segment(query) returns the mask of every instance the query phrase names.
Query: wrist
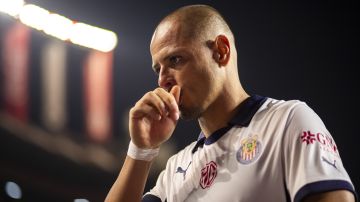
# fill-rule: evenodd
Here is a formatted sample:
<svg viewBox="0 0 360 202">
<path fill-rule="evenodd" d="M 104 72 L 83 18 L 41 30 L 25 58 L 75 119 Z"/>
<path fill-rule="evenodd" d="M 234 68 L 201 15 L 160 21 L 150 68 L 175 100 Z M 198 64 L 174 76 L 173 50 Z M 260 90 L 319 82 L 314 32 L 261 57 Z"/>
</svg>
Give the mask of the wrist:
<svg viewBox="0 0 360 202">
<path fill-rule="evenodd" d="M 130 141 L 128 150 L 127 155 L 133 159 L 138 160 L 147 161 L 151 161 L 157 156 L 158 156 L 160 148 L 152 149 L 143 149 L 138 147 L 131 141 Z"/>
</svg>

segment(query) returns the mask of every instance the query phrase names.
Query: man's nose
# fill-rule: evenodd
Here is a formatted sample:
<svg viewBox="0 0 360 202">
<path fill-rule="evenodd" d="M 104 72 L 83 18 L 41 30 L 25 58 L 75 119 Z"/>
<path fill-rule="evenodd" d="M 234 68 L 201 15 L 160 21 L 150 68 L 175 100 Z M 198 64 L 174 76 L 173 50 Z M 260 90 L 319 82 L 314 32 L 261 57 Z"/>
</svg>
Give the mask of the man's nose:
<svg viewBox="0 0 360 202">
<path fill-rule="evenodd" d="M 172 87 L 172 85 L 173 87 L 176 83 L 174 79 L 170 74 L 169 71 L 168 71 L 163 68 L 162 67 L 159 73 L 158 83 L 159 87 L 160 87 L 168 91 L 170 91 Z"/>
</svg>

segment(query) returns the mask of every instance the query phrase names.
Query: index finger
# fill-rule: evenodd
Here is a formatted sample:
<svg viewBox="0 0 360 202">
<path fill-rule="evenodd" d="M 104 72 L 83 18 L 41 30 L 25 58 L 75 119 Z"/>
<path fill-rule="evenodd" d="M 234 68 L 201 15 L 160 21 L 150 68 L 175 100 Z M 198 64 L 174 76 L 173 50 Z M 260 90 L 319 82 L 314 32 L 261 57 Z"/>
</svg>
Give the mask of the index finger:
<svg viewBox="0 0 360 202">
<path fill-rule="evenodd" d="M 173 94 L 166 91 L 166 90 L 162 88 L 158 88 L 153 91 L 154 92 L 155 92 L 165 104 L 167 108 L 169 113 L 171 114 L 175 114 L 174 117 L 175 118 L 179 112 L 178 105 L 174 95 Z M 173 90 L 176 91 L 176 89 Z"/>
</svg>

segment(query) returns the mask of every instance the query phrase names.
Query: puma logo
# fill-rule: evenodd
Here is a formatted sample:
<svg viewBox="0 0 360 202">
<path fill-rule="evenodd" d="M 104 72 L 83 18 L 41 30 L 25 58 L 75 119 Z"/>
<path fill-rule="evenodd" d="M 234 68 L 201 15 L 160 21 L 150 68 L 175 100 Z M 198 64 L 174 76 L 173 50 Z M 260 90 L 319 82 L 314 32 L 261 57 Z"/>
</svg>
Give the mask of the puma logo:
<svg viewBox="0 0 360 202">
<path fill-rule="evenodd" d="M 186 168 L 186 169 L 181 168 L 180 166 L 178 167 L 177 168 L 176 173 L 182 173 L 183 175 L 183 179 L 184 181 L 185 177 L 187 171 L 189 167 L 192 162 L 193 161 L 190 161 L 187 167 Z"/>
</svg>

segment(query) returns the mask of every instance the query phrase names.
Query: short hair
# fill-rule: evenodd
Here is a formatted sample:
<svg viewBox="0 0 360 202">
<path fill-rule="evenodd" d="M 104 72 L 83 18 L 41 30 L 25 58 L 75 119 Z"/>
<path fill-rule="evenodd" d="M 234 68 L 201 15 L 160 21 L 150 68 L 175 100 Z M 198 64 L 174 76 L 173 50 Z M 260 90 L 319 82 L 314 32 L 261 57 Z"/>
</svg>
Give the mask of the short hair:
<svg viewBox="0 0 360 202">
<path fill-rule="evenodd" d="M 206 5 L 191 5 L 189 6 L 185 6 L 178 9 L 174 11 L 164 18 L 160 23 L 170 20 L 174 20 L 179 21 L 184 26 L 182 30 L 182 36 L 188 39 L 204 39 L 210 37 L 212 33 L 219 34 L 224 34 L 232 40 L 234 41 L 234 36 L 228 24 L 225 20 L 223 16 L 214 8 L 210 6 Z"/>
</svg>

